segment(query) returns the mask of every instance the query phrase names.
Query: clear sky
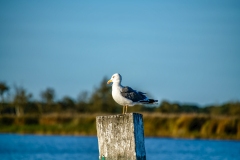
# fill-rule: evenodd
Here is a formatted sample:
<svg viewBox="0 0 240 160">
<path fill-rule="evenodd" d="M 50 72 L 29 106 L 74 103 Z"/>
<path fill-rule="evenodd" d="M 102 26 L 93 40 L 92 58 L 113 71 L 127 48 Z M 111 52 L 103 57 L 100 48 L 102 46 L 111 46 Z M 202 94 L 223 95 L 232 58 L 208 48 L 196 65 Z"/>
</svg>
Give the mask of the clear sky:
<svg viewBox="0 0 240 160">
<path fill-rule="evenodd" d="M 165 100 L 182 103 L 195 103 L 199 105 L 220 104 L 229 101 L 240 101 L 240 2 L 236 0 L 190 1 L 112 1 L 63 1 L 59 0 L 55 1 L 42 0 L 38 1 L 27 0 L 13 1 L 0 1 L 0 81 L 6 82 L 12 89 L 14 84 L 24 87 L 28 92 L 33 93 L 35 99 L 40 99 L 40 92 L 50 87 L 54 89 L 59 100 L 66 95 L 76 99 L 79 93 L 86 91 L 91 92 L 98 86 L 104 77 L 110 78 L 116 72 L 120 73 L 123 78 L 122 84 L 147 93 L 160 101 Z"/>
</svg>

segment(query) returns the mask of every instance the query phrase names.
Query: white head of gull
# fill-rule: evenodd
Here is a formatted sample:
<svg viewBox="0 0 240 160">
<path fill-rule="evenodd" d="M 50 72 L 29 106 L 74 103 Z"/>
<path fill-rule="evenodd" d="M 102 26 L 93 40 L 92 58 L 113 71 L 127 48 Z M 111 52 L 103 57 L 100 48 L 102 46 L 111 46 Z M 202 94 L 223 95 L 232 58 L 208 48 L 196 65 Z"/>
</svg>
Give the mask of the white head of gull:
<svg viewBox="0 0 240 160">
<path fill-rule="evenodd" d="M 121 85 L 122 77 L 119 73 L 114 73 L 111 78 L 107 83 L 108 84 L 113 83 L 112 86 L 112 96 L 113 98 L 118 104 L 123 106 L 123 113 L 124 115 L 127 111 L 127 107 L 129 106 L 133 106 L 137 104 L 152 104 L 156 102 L 158 102 L 158 100 L 150 99 L 145 95 L 146 93 L 134 90 L 130 87 L 126 86 L 124 87 Z"/>
</svg>

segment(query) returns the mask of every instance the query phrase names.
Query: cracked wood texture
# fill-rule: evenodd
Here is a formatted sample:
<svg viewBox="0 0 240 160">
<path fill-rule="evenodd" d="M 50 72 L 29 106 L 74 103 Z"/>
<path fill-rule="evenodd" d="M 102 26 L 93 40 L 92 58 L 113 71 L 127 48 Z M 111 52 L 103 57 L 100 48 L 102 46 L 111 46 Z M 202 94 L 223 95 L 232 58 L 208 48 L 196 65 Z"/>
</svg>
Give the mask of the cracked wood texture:
<svg viewBox="0 0 240 160">
<path fill-rule="evenodd" d="M 146 156 L 144 140 L 143 117 L 141 114 L 135 113 L 128 113 L 126 114 L 117 115 L 99 116 L 96 117 L 97 133 L 98 138 L 99 156 L 99 160 L 104 156 L 106 160 L 146 160 Z"/>
</svg>

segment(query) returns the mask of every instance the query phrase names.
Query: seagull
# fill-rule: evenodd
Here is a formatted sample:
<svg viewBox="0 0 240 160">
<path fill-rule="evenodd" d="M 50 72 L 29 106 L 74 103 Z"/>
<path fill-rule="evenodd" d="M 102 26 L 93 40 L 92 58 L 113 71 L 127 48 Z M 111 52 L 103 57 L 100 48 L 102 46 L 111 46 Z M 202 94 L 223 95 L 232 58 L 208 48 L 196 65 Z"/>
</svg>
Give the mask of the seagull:
<svg viewBox="0 0 240 160">
<path fill-rule="evenodd" d="M 126 86 L 125 87 L 121 85 L 122 77 L 119 73 L 114 73 L 116 74 L 113 74 L 110 80 L 108 80 L 107 84 L 113 83 L 112 84 L 112 96 L 116 103 L 123 106 L 123 114 L 126 114 L 128 105 L 129 106 L 133 106 L 139 104 L 152 104 L 156 102 L 158 102 L 158 100 L 150 99 L 144 95 L 147 93 L 145 93 L 134 90 L 130 87 Z"/>
</svg>

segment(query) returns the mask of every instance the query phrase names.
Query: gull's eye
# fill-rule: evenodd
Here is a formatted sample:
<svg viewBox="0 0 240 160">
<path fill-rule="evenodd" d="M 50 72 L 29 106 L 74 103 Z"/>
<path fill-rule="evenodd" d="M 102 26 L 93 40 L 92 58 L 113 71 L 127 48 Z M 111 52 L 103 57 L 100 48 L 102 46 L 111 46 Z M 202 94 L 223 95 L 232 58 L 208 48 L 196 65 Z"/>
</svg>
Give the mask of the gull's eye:
<svg viewBox="0 0 240 160">
<path fill-rule="evenodd" d="M 115 76 L 111 77 L 114 78 L 114 77 Z"/>
</svg>

